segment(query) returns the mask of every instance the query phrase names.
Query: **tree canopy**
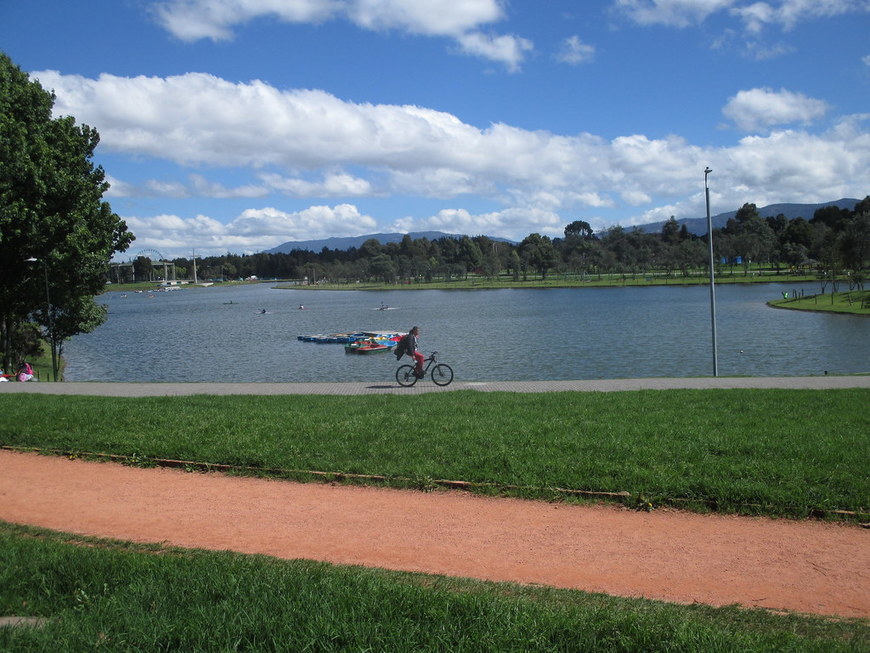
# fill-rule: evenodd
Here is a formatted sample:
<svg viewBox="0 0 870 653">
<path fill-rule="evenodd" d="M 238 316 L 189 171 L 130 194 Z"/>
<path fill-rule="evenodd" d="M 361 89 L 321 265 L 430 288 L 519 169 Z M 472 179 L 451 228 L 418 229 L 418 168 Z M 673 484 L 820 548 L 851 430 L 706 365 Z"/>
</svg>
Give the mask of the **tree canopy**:
<svg viewBox="0 0 870 653">
<path fill-rule="evenodd" d="M 105 319 L 105 313 L 92 299 L 104 289 L 109 262 L 114 252 L 125 252 L 134 238 L 122 221 L 101 198 L 109 187 L 103 169 L 91 162 L 100 138 L 96 130 L 86 125 L 77 125 L 72 116 L 52 118 L 54 96 L 17 67 L 6 54 L 0 52 L 0 346 L 5 370 L 18 358 L 33 354 L 32 343 L 25 337 L 30 323 L 38 323 L 50 345 L 56 378 L 57 362 L 65 338 L 91 330 Z"/>
<path fill-rule="evenodd" d="M 517 282 L 532 274 L 545 279 L 551 274 L 593 275 L 607 273 L 642 275 L 653 270 L 682 277 L 708 270 L 709 258 L 706 236 L 695 236 L 673 218 L 664 223 L 660 233 L 649 233 L 637 228 L 614 227 L 596 234 L 585 220 L 576 220 L 564 227 L 565 238 L 550 238 L 534 232 L 517 244 L 476 236 L 413 239 L 406 235 L 400 243 L 381 243 L 374 238 L 349 250 L 296 250 L 286 253 L 263 253 L 245 256 L 233 254 L 197 259 L 200 278 L 277 278 L 342 283 L 369 281 L 392 283 L 420 283 L 461 278 L 471 274 L 494 278 L 506 272 Z M 714 229 L 713 239 L 717 266 L 741 267 L 747 275 L 752 264 L 759 264 L 774 270 L 815 271 L 824 276 L 848 270 L 851 280 L 863 280 L 870 256 L 870 196 L 851 210 L 837 210 L 836 220 L 831 220 L 829 211 L 822 209 L 809 218 L 760 217 L 754 204 L 745 204 L 723 229 Z M 177 271 L 192 270 L 191 259 L 181 258 L 174 260 Z M 121 281 L 120 270 L 114 271 L 111 281 Z M 135 278 L 143 279 L 138 270 Z"/>
</svg>

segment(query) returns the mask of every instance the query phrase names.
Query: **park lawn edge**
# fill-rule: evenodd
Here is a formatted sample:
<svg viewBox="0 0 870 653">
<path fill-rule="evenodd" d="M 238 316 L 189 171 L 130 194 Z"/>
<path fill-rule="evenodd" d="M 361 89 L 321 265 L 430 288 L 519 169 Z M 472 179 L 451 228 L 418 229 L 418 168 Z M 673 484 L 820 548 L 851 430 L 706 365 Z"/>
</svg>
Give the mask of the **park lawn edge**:
<svg viewBox="0 0 870 653">
<path fill-rule="evenodd" d="M 260 638 L 290 632 L 295 636 L 325 642 L 336 628 L 376 648 L 382 637 L 399 638 L 393 650 L 402 650 L 402 635 L 408 628 L 422 650 L 443 650 L 452 637 L 477 648 L 494 637 L 507 637 L 496 650 L 743 650 L 861 651 L 870 643 L 870 622 L 866 619 L 829 617 L 738 606 L 685 605 L 641 598 L 623 598 L 581 591 L 376 569 L 301 560 L 282 560 L 266 556 L 188 549 L 157 543 L 137 543 L 78 535 L 0 521 L 0 560 L 12 561 L 0 575 L 6 579 L 0 614 L 46 618 L 40 629 L 0 629 L 0 643 L 110 644 L 142 631 L 154 631 L 152 646 L 135 646 L 136 650 L 164 650 L 167 641 L 188 646 L 205 641 L 209 649 L 224 650 L 240 637 Z M 229 609 L 232 618 L 241 620 L 240 633 L 220 622 L 207 622 L 213 613 Z M 188 613 L 203 616 L 193 624 L 209 632 L 201 633 L 185 623 Z M 293 601 L 304 604 L 304 616 L 281 605 Z M 300 632 L 273 613 L 302 622 Z M 160 587 L 160 597 L 141 588 Z M 481 635 L 469 631 L 492 628 Z M 309 595 L 307 603 L 294 594 Z M 325 624 L 320 613 L 331 614 Z M 172 604 L 183 600 L 184 610 Z"/>
</svg>

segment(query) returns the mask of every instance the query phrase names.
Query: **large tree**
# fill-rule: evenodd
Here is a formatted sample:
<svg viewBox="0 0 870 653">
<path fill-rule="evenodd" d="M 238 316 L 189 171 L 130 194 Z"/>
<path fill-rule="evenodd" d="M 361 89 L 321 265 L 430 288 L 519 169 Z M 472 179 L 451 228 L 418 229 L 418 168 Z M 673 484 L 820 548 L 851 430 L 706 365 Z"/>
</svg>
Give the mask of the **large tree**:
<svg viewBox="0 0 870 653">
<path fill-rule="evenodd" d="M 72 117 L 51 118 L 54 96 L 32 80 L 4 54 L 0 52 L 0 348 L 6 368 L 23 352 L 19 344 L 23 325 L 34 320 L 41 326 L 51 348 L 55 379 L 57 375 L 57 357 L 63 340 L 77 333 L 90 331 L 104 320 L 104 313 L 91 306 L 93 298 L 103 290 L 108 262 L 114 253 L 127 250 L 134 237 L 102 197 L 109 187 L 102 168 L 91 163 L 99 138 L 97 131 L 86 125 L 77 125 Z"/>
</svg>

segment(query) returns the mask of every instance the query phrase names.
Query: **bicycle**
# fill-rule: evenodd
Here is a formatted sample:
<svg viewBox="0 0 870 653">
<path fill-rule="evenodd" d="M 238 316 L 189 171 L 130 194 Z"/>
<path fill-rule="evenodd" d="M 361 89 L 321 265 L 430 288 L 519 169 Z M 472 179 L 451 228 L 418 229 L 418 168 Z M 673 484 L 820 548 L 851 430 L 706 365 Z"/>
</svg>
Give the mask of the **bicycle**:
<svg viewBox="0 0 870 653">
<path fill-rule="evenodd" d="M 420 378 L 424 378 L 432 367 L 430 375 L 433 382 L 439 386 L 447 386 L 452 382 L 454 375 L 452 368 L 448 365 L 444 363 L 438 363 L 436 359 L 437 352 L 432 352 L 430 356 L 423 361 L 427 363 L 422 375 L 419 379 L 415 373 L 415 366 L 407 364 L 400 366 L 396 372 L 396 379 L 399 384 L 404 387 L 409 387 L 414 385 Z"/>
</svg>

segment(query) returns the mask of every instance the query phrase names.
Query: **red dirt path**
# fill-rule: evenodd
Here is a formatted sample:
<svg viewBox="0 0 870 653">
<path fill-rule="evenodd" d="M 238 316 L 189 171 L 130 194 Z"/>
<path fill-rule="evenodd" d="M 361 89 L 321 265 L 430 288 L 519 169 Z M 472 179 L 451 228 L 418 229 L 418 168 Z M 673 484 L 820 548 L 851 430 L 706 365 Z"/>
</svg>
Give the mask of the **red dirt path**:
<svg viewBox="0 0 870 653">
<path fill-rule="evenodd" d="M 500 581 L 541 584 L 630 597 L 643 597 L 681 603 L 732 604 L 847 617 L 870 617 L 870 532 L 853 525 L 696 514 L 658 510 L 648 514 L 606 506 L 578 506 L 475 496 L 455 491 L 430 493 L 291 482 L 190 473 L 167 469 L 141 469 L 112 464 L 0 451 L 0 516 L 2 520 L 69 532 L 140 542 L 162 542 L 183 547 L 233 551 Z"/>
</svg>

